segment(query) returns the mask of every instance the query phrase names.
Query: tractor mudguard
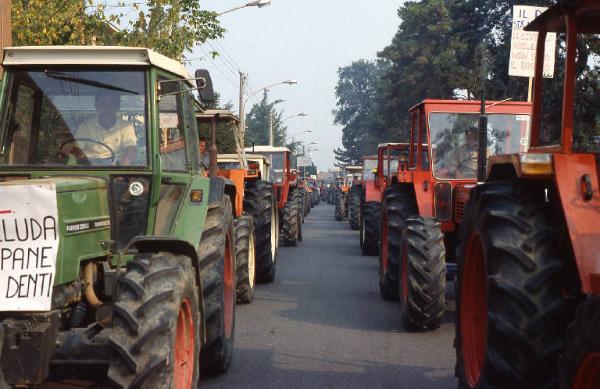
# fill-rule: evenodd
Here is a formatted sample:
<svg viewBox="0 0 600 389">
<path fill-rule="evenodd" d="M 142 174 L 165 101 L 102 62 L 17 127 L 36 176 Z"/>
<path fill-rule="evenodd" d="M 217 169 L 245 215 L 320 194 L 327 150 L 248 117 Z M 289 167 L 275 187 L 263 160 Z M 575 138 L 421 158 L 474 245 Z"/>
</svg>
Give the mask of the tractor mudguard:
<svg viewBox="0 0 600 389">
<path fill-rule="evenodd" d="M 192 259 L 192 264 L 196 270 L 196 281 L 199 291 L 203 290 L 200 274 L 201 269 L 198 260 L 198 255 L 196 251 L 196 248 L 186 241 L 170 236 L 146 236 L 142 235 L 136 237 L 130 242 L 130 246 L 134 247 L 140 253 L 156 253 L 164 251 L 179 255 L 184 255 Z M 204 299 L 202 293 L 199 293 L 199 306 L 201 318 L 204 318 Z M 202 340 L 205 341 L 206 337 L 205 326 L 202 326 Z"/>
<path fill-rule="evenodd" d="M 229 196 L 233 207 L 232 211 L 234 215 L 236 214 L 235 203 L 236 189 L 235 184 L 231 180 L 221 177 L 211 177 L 209 187 L 209 202 L 220 202 L 225 194 Z"/>
</svg>

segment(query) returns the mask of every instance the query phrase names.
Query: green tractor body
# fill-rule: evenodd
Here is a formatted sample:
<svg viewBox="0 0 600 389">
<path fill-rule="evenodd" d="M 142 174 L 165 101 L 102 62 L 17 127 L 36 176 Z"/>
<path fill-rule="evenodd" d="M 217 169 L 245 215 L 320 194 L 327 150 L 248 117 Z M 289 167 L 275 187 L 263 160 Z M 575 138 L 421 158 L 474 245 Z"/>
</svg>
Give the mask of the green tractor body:
<svg viewBox="0 0 600 389">
<path fill-rule="evenodd" d="M 198 379 L 197 355 L 190 354 L 192 368 L 166 367 L 145 371 L 159 346 L 149 343 L 144 350 L 126 348 L 128 364 L 118 354 L 127 343 L 118 332 L 139 340 L 149 328 L 141 308 L 134 312 L 122 312 L 127 300 L 142 306 L 157 290 L 167 285 L 166 300 L 174 303 L 174 317 L 164 316 L 162 348 L 166 350 L 182 347 L 179 331 L 188 331 L 188 341 L 196 342 L 195 354 L 207 338 L 204 322 L 202 244 L 209 203 L 223 201 L 225 183 L 217 178 L 208 178 L 199 162 L 193 91 L 211 83 L 205 79 L 194 80 L 179 63 L 143 48 L 90 47 L 26 47 L 5 49 L 0 100 L 0 309 L 0 385 L 37 386 L 48 378 L 77 377 L 108 379 L 118 386 L 130 386 L 153 379 L 157 386 L 191 385 Z M 177 311 L 180 317 L 190 317 L 186 327 L 179 327 Z M 180 292 L 187 281 L 191 295 Z M 155 279 L 143 278 L 150 274 L 159 274 Z M 159 279 L 162 286 L 152 287 Z"/>
</svg>

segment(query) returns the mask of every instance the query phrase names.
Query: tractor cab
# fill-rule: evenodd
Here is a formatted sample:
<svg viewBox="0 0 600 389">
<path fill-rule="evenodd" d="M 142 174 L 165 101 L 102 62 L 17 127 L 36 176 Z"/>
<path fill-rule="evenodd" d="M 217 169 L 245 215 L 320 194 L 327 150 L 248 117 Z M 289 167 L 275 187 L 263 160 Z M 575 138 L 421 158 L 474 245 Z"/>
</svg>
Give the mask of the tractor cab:
<svg viewBox="0 0 600 389">
<path fill-rule="evenodd" d="M 410 109 L 409 113 L 411 121 L 408 166 L 409 177 L 402 172 L 398 172 L 398 181 L 411 181 L 420 216 L 433 217 L 442 223 L 442 231 L 447 232 L 455 231 L 457 224 L 461 221 L 464 204 L 464 195 L 477 181 L 478 127 L 481 105 L 479 101 L 449 100 L 425 100 Z M 525 102 L 497 101 L 487 101 L 485 112 L 487 119 L 487 145 L 486 158 L 499 154 L 527 151 L 528 147 L 528 138 L 531 121 L 531 104 Z"/>
</svg>

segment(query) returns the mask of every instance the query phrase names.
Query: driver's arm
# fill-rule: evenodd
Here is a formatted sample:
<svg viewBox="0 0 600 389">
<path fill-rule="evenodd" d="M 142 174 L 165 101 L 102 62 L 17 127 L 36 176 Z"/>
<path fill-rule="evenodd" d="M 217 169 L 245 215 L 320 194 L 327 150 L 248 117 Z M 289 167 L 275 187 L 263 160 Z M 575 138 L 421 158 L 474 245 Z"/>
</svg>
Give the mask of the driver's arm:
<svg viewBox="0 0 600 389">
<path fill-rule="evenodd" d="M 136 159 L 136 155 L 137 151 L 136 149 L 137 139 L 134 128 L 131 124 L 127 124 L 126 126 L 121 129 L 121 140 L 119 161 L 115 161 L 114 163 L 118 163 L 122 165 L 132 165 Z"/>
</svg>

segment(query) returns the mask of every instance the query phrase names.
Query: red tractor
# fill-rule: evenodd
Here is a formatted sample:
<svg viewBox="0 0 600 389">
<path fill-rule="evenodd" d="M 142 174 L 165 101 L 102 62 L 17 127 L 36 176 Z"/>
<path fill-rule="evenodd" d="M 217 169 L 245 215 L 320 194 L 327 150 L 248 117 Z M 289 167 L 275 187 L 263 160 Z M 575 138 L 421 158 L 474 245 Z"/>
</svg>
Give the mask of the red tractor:
<svg viewBox="0 0 600 389">
<path fill-rule="evenodd" d="M 301 203 L 302 199 L 300 191 L 298 187 L 298 177 L 291 164 L 291 151 L 286 147 L 262 146 L 255 146 L 244 149 L 248 152 L 260 154 L 270 158 L 273 178 L 273 186 L 279 211 L 279 215 L 281 235 L 285 246 L 296 246 L 302 239 L 302 224 L 303 216 L 301 210 Z"/>
<path fill-rule="evenodd" d="M 404 147 L 399 143 L 383 143 L 377 146 L 378 155 L 363 157 L 363 177 L 361 187 L 362 191 L 360 225 L 360 246 L 364 255 L 377 255 L 379 252 L 379 234 L 381 221 L 381 196 L 386 185 L 386 180 L 390 176 L 389 172 L 398 170 L 398 155 L 389 155 L 383 152 L 391 146 Z M 407 144 L 404 144 L 405 149 Z"/>
<path fill-rule="evenodd" d="M 378 255 L 378 249 L 380 222 L 381 187 L 377 167 L 378 161 L 377 156 L 365 156 L 363 159 L 363 175 L 360 186 L 361 188 L 360 222 L 360 245 L 363 255 Z"/>
<path fill-rule="evenodd" d="M 458 258 L 456 349 L 459 386 L 469 388 L 505 387 L 526 388 L 560 387 L 565 388 L 600 388 L 600 242 L 599 147 L 596 139 L 588 131 L 599 128 L 600 120 L 597 111 L 591 114 L 577 104 L 589 93 L 588 72 L 577 73 L 589 66 L 588 57 L 581 54 L 587 42 L 595 42 L 600 31 L 600 3 L 596 0 L 565 0 L 548 9 L 525 28 L 538 33 L 533 98 L 533 110 L 529 151 L 522 153 L 503 153 L 490 158 L 481 180 L 485 182 L 471 190 L 460 231 L 461 239 Z M 552 32 L 565 34 L 564 72 L 552 79 L 543 79 L 543 64 L 546 34 Z M 562 105 L 550 100 L 551 84 L 562 83 Z"/>
<path fill-rule="evenodd" d="M 463 216 L 465 193 L 476 184 L 478 145 L 478 125 L 480 101 L 440 100 L 425 100 L 409 110 L 411 121 L 408 161 L 397 164 L 397 169 L 387 177 L 378 172 L 380 185 L 384 187 L 381 208 L 381 235 L 379 273 L 381 295 L 388 299 L 400 299 L 402 307 L 402 320 L 407 330 L 422 331 L 439 327 L 445 308 L 445 292 L 448 261 L 450 274 L 455 267 L 456 229 Z M 514 102 L 488 102 L 488 123 L 485 133 L 489 139 L 489 147 L 483 150 L 486 155 L 526 151 L 531 108 L 530 103 Z"/>
</svg>

